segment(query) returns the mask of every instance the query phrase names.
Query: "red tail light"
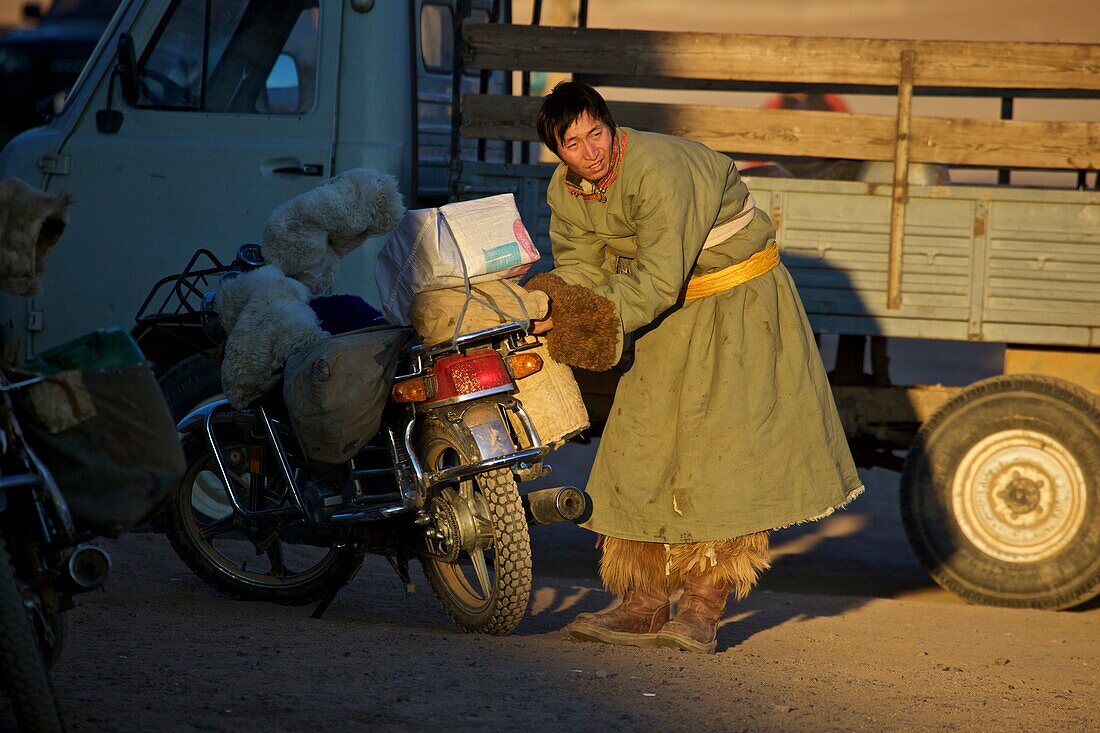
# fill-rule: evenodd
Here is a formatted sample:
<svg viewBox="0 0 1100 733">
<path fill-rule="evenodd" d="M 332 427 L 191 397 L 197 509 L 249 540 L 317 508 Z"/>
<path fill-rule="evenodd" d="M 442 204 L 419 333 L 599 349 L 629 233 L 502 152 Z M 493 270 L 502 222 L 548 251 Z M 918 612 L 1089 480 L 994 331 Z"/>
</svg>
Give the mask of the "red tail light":
<svg viewBox="0 0 1100 733">
<path fill-rule="evenodd" d="M 459 399 L 488 392 L 499 392 L 513 389 L 513 381 L 508 369 L 499 354 L 490 348 L 464 355 L 456 355 L 440 358 L 426 373 L 395 383 L 391 391 L 394 401 L 400 403 L 436 402 Z"/>
<path fill-rule="evenodd" d="M 433 366 L 432 371 L 436 378 L 436 393 L 431 401 L 451 399 L 512 386 L 512 381 L 509 373 L 499 354 L 491 349 L 443 358 Z"/>
</svg>

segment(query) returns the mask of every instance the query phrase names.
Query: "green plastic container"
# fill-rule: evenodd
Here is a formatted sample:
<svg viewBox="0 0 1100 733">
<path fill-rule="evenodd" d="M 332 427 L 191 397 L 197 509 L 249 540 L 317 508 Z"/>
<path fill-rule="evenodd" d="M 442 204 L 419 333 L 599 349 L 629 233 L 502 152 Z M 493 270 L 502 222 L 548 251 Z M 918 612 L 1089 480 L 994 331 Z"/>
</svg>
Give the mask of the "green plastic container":
<svg viewBox="0 0 1100 733">
<path fill-rule="evenodd" d="M 87 370 L 126 365 L 144 362 L 145 358 L 140 348 L 128 332 L 120 328 L 112 328 L 99 330 L 39 353 L 24 364 L 24 369 L 45 374 L 50 374 L 70 370 Z"/>
</svg>

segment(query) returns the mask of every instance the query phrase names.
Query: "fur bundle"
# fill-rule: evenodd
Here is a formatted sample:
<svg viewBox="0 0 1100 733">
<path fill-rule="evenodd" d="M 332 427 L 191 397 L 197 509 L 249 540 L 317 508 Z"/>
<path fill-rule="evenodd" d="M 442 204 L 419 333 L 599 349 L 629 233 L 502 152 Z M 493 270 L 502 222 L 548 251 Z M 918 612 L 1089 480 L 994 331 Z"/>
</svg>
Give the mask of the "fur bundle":
<svg viewBox="0 0 1100 733">
<path fill-rule="evenodd" d="M 263 236 L 263 253 L 266 262 L 276 265 L 288 276 L 305 283 L 312 293 L 320 294 L 333 283 L 339 259 L 358 247 L 368 238 L 382 234 L 394 228 L 404 214 L 405 210 L 396 179 L 392 176 L 363 167 L 341 173 L 314 189 L 296 197 L 274 211 L 269 218 Z"/>
<path fill-rule="evenodd" d="M 242 409 L 261 396 L 274 385 L 290 354 L 300 348 L 328 336 L 320 327 L 317 316 L 309 305 L 309 291 L 303 283 L 287 277 L 274 265 L 267 266 L 223 282 L 217 295 L 217 307 L 228 335 L 221 369 L 223 388 L 230 403 L 236 408 Z"/>
<path fill-rule="evenodd" d="M 602 371 L 612 368 L 621 357 L 623 346 L 623 335 L 621 321 L 614 305 L 610 300 L 585 287 L 569 284 L 551 272 L 535 276 L 524 286 L 529 290 L 543 291 L 549 296 L 551 303 L 550 313 L 554 326 L 545 337 L 550 355 L 556 360 L 587 370 Z"/>
<path fill-rule="evenodd" d="M 0 289 L 13 295 L 30 296 L 39 294 L 46 258 L 66 227 L 71 199 L 68 195 L 48 194 L 35 189 L 18 179 L 11 179 L 0 183 Z"/>
</svg>

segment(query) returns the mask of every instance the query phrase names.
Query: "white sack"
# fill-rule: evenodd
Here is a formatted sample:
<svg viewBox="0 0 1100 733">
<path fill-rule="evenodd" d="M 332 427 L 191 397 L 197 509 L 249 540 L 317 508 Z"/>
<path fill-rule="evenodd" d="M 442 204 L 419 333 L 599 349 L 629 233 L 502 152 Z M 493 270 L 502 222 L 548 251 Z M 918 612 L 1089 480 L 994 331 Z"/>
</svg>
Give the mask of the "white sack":
<svg viewBox="0 0 1100 733">
<path fill-rule="evenodd" d="M 509 193 L 470 201 L 452 203 L 439 208 L 409 211 L 391 234 L 379 253 L 375 271 L 376 282 L 386 318 L 393 324 L 410 325 L 410 308 L 414 297 L 420 292 L 464 286 L 464 273 L 473 284 L 523 275 L 540 257 L 518 213 L 513 195 Z"/>
</svg>

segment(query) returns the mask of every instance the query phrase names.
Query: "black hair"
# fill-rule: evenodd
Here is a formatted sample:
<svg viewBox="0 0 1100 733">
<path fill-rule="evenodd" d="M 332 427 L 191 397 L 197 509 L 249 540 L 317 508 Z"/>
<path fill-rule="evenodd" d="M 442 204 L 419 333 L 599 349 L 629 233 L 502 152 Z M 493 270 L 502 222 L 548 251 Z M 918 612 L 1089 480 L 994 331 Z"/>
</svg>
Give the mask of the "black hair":
<svg viewBox="0 0 1100 733">
<path fill-rule="evenodd" d="M 570 126 L 585 113 L 606 125 L 613 134 L 616 126 L 605 101 L 599 93 L 591 86 L 582 82 L 572 81 L 563 81 L 556 85 L 550 94 L 546 96 L 538 113 L 536 125 L 539 137 L 543 144 L 556 154 L 564 135 Z"/>
</svg>

